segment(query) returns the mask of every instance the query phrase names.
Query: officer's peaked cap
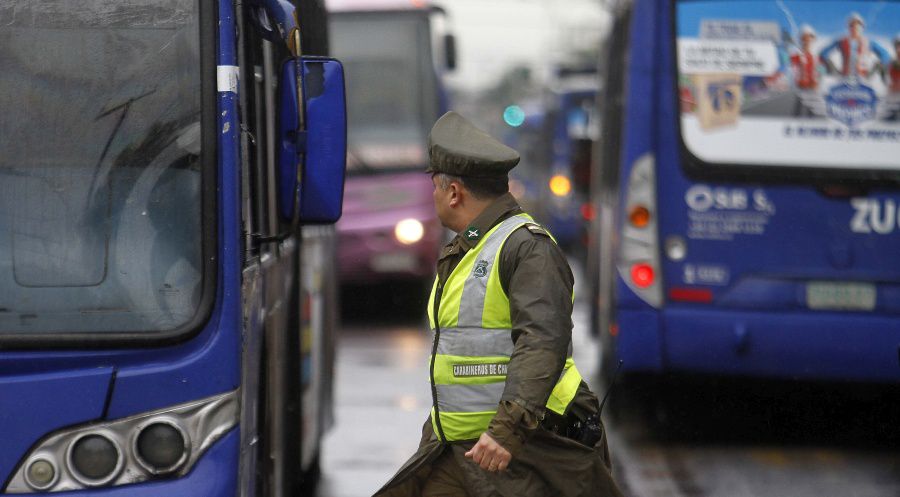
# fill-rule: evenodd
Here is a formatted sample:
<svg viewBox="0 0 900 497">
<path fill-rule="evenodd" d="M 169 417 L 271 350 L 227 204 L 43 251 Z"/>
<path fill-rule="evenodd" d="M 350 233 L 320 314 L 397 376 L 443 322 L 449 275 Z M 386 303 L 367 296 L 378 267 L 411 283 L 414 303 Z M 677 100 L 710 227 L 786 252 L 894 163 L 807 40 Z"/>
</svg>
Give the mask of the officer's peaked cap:
<svg viewBox="0 0 900 497">
<path fill-rule="evenodd" d="M 434 173 L 444 173 L 456 176 L 469 177 L 504 177 L 520 160 L 519 154 L 511 148 L 501 143 L 457 113 L 450 111 L 437 120 L 430 133 L 428 142 L 430 163 L 426 171 Z"/>
</svg>

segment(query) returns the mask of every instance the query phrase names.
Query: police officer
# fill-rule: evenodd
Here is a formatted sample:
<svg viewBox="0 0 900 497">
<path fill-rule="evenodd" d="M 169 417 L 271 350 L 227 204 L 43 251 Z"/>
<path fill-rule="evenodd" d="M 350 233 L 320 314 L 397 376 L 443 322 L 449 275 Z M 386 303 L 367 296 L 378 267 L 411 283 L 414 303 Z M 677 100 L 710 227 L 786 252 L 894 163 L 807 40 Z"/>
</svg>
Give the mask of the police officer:
<svg viewBox="0 0 900 497">
<path fill-rule="evenodd" d="M 621 495 L 612 478 L 610 460 L 596 396 L 589 390 L 571 359 L 573 276 L 564 255 L 549 234 L 522 210 L 508 191 L 508 172 L 519 162 L 519 155 L 452 111 L 437 120 L 428 139 L 435 209 L 442 224 L 458 234 L 440 253 L 436 279 L 428 303 L 428 315 L 434 338 L 430 369 L 433 408 L 424 426 L 419 450 L 375 496 L 458 496 L 481 497 L 504 496 L 569 496 L 600 497 Z"/>
</svg>

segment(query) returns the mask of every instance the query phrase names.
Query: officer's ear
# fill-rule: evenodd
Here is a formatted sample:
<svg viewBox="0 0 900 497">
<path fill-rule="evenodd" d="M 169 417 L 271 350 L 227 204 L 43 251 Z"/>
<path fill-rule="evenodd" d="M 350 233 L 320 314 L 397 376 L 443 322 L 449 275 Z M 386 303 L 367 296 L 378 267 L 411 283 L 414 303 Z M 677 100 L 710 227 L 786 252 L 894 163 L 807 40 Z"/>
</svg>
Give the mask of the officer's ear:
<svg viewBox="0 0 900 497">
<path fill-rule="evenodd" d="M 448 199 L 450 207 L 459 207 L 463 199 L 464 193 L 463 189 L 461 185 L 458 181 L 451 181 L 447 189 L 448 193 Z"/>
</svg>

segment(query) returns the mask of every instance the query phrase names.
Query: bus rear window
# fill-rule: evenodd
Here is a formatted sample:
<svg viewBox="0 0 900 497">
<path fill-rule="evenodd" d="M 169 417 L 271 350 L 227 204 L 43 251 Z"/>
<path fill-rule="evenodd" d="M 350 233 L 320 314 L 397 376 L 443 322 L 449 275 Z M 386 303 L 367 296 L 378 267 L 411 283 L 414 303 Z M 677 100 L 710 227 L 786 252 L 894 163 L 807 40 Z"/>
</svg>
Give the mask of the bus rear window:
<svg viewBox="0 0 900 497">
<path fill-rule="evenodd" d="M 900 13 L 900 1 L 747 0 L 727 1 L 679 0 L 676 6 L 676 52 L 681 136 L 685 149 L 699 165 L 738 169 L 749 166 L 773 169 L 787 167 L 864 172 L 900 170 Z"/>
</svg>

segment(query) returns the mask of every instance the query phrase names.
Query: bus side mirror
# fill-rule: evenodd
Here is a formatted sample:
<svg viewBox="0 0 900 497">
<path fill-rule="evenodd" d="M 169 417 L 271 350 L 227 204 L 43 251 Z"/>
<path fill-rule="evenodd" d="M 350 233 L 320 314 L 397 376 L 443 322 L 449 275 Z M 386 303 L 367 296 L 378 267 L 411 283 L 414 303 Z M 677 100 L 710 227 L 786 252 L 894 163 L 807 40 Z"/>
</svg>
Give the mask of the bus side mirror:
<svg viewBox="0 0 900 497">
<path fill-rule="evenodd" d="M 457 58 L 456 39 L 453 34 L 446 34 L 444 37 L 445 64 L 448 71 L 454 71 L 457 66 Z"/>
<path fill-rule="evenodd" d="M 346 133 L 347 123 L 343 66 L 335 59 L 315 57 L 290 58 L 283 64 L 279 90 L 278 129 L 278 208 L 283 221 L 293 224 L 332 224 L 341 217 L 346 163 Z"/>
</svg>

